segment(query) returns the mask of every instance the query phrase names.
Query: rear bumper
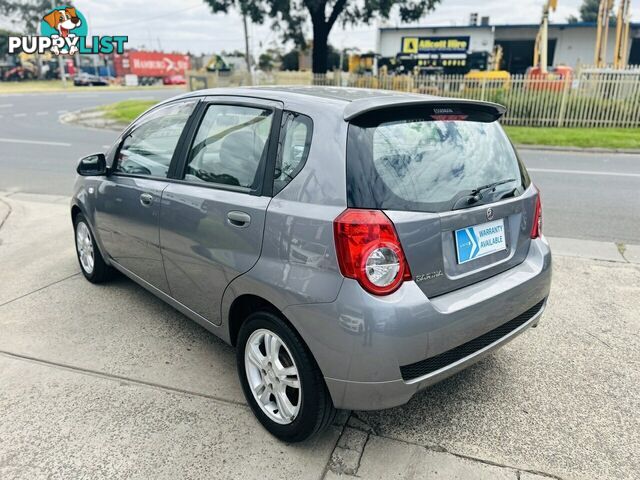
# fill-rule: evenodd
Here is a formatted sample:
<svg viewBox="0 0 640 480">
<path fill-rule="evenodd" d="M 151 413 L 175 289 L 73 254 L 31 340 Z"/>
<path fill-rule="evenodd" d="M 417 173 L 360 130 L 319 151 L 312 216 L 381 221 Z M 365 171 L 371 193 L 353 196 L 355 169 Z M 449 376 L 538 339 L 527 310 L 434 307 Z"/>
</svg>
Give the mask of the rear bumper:
<svg viewBox="0 0 640 480">
<path fill-rule="evenodd" d="M 414 282 L 407 282 L 395 293 L 386 297 L 375 297 L 366 293 L 355 281 L 346 279 L 335 303 L 290 306 L 284 312 L 300 332 L 314 355 L 323 373 L 336 408 L 367 410 L 388 408 L 404 404 L 418 391 L 460 371 L 506 343 L 538 322 L 545 308 L 551 280 L 551 253 L 544 238 L 531 241 L 529 254 L 523 263 L 505 272 L 467 287 L 429 300 Z M 438 356 L 454 360 L 436 369 L 426 368 L 427 374 L 416 376 L 417 369 L 407 370 L 407 366 L 422 365 L 424 361 Z M 505 331 L 498 329 L 537 305 L 537 310 Z M 476 348 L 460 351 L 460 346 L 468 343 Z M 458 346 L 457 355 L 448 355 Z M 481 337 L 487 341 L 472 343 Z M 500 336 L 490 334 L 495 330 Z"/>
</svg>

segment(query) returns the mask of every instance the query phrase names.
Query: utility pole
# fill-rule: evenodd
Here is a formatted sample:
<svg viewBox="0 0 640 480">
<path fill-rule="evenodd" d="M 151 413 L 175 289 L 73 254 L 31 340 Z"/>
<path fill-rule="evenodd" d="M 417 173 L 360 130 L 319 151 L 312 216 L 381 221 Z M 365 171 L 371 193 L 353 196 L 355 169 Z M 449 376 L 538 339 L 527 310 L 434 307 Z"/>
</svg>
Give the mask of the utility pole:
<svg viewBox="0 0 640 480">
<path fill-rule="evenodd" d="M 67 84 L 66 83 L 66 75 L 64 61 L 61 55 L 59 53 L 58 58 L 58 63 L 60 72 L 60 76 L 62 81 L 63 88 L 66 88 Z M 51 0 L 51 10 L 55 9 L 55 0 Z"/>
<path fill-rule="evenodd" d="M 244 31 L 245 45 L 245 56 L 247 68 L 249 79 L 249 83 L 251 86 L 253 82 L 252 80 L 251 61 L 250 57 L 249 38 L 248 34 L 247 17 L 246 12 L 243 11 L 242 14 Z"/>
</svg>

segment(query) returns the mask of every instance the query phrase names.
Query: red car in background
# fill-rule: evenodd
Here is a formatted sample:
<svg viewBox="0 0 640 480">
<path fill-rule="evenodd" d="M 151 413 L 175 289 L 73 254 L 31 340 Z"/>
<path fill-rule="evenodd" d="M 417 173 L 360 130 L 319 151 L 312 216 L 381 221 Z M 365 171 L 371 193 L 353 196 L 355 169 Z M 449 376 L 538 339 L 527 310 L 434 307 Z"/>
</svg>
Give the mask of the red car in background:
<svg viewBox="0 0 640 480">
<path fill-rule="evenodd" d="M 172 75 L 163 78 L 163 84 L 166 85 L 185 85 L 186 83 L 186 78 L 182 75 Z"/>
</svg>

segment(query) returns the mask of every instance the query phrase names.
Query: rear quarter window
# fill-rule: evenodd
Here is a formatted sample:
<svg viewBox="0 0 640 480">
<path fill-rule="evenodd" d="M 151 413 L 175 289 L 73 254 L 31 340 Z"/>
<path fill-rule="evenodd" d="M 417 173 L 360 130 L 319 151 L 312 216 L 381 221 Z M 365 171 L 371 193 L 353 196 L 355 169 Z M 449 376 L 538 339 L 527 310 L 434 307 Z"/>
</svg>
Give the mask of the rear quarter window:
<svg viewBox="0 0 640 480">
<path fill-rule="evenodd" d="M 275 166 L 273 195 L 279 193 L 287 184 L 291 182 L 300 171 L 304 165 L 309 153 L 311 143 L 313 123 L 310 117 L 300 114 L 292 112 L 285 112 L 282 121 L 282 128 L 280 134 L 279 147 Z"/>
<path fill-rule="evenodd" d="M 439 212 L 459 208 L 461 198 L 468 197 L 471 191 L 481 186 L 500 181 L 511 180 L 485 193 L 478 205 L 521 194 L 528 185 L 529 181 L 513 147 L 498 122 L 483 116 L 461 114 L 445 117 L 417 112 L 405 112 L 395 116 L 388 112 L 360 120 L 356 119 L 349 127 L 347 156 L 348 198 L 350 207 Z"/>
</svg>

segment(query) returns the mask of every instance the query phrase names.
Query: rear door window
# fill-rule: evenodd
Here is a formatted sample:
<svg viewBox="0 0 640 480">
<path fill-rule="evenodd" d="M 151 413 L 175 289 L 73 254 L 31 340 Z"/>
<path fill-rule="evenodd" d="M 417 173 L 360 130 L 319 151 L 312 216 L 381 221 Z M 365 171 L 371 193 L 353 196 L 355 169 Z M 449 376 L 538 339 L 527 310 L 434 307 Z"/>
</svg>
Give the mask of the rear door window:
<svg viewBox="0 0 640 480">
<path fill-rule="evenodd" d="M 207 110 L 201 123 L 190 151 L 185 180 L 246 188 L 254 188 L 260 179 L 261 166 L 265 163 L 273 118 L 273 110 L 239 105 L 213 104 Z"/>
<path fill-rule="evenodd" d="M 350 207 L 438 212 L 472 206 L 466 200 L 475 189 L 497 182 L 504 182 L 494 188 L 481 191 L 481 198 L 472 203 L 478 205 L 521 194 L 528 184 L 528 180 L 512 146 L 498 122 L 463 114 L 445 116 L 437 115 L 403 115 L 396 119 L 387 114 L 378 119 L 370 117 L 359 124 L 357 120 L 349 126 L 347 169 Z"/>
</svg>

